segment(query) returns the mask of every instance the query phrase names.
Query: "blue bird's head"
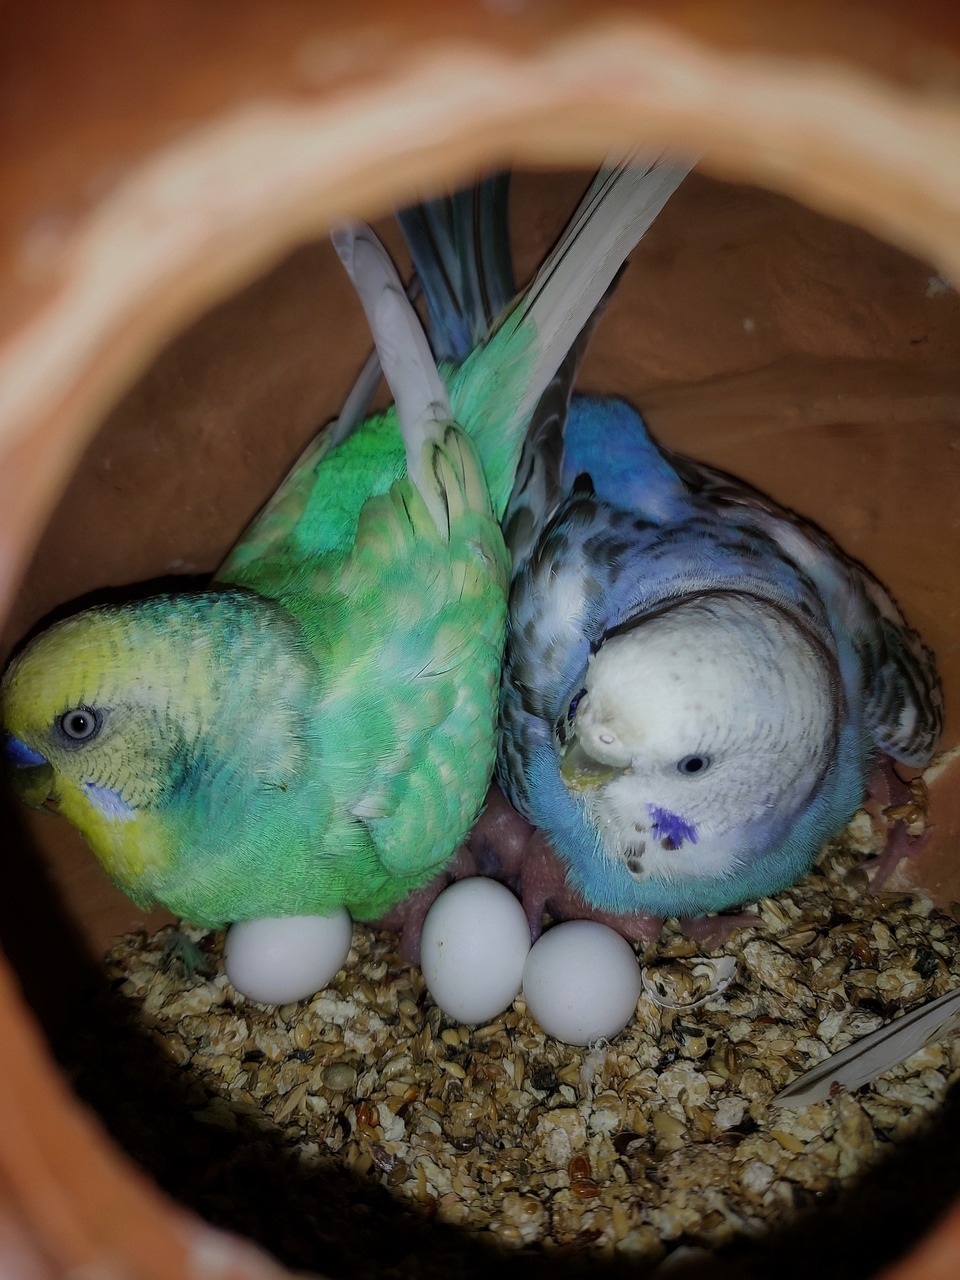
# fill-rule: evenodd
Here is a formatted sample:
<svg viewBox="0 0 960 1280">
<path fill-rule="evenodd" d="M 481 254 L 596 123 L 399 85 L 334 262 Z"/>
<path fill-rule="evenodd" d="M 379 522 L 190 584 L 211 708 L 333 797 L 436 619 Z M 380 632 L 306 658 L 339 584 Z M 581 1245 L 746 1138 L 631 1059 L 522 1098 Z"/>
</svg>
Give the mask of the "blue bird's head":
<svg viewBox="0 0 960 1280">
<path fill-rule="evenodd" d="M 565 786 L 579 797 L 600 836 L 605 853 L 641 883 L 649 879 L 712 878 L 732 875 L 743 859 L 764 846 L 815 794 L 836 752 L 841 709 L 836 663 L 818 638 L 775 605 L 737 593 L 719 592 L 685 600 L 608 638 L 590 660 L 583 686 L 571 703 L 560 768 Z"/>
</svg>

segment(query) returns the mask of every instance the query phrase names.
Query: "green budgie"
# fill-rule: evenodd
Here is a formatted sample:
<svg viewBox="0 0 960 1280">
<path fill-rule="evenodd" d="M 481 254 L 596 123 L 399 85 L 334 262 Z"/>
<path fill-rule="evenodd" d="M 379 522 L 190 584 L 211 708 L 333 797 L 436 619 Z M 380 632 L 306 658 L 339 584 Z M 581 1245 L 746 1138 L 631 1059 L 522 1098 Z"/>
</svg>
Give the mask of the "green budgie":
<svg viewBox="0 0 960 1280">
<path fill-rule="evenodd" d="M 207 926 L 266 916 L 330 914 L 343 905 L 357 919 L 374 919 L 445 867 L 481 810 L 493 767 L 509 563 L 499 527 L 532 410 L 629 253 L 688 170 L 659 159 L 601 172 L 540 272 L 460 365 L 437 365 L 391 261 L 369 228 L 355 227 L 334 234 L 335 245 L 359 292 L 395 404 L 383 414 L 320 435 L 225 562 L 210 589 L 82 612 L 41 632 L 10 664 L 0 689 L 3 747 L 14 786 L 28 803 L 56 809 L 80 830 L 112 879 L 140 906 L 160 902 L 188 921 Z"/>
</svg>

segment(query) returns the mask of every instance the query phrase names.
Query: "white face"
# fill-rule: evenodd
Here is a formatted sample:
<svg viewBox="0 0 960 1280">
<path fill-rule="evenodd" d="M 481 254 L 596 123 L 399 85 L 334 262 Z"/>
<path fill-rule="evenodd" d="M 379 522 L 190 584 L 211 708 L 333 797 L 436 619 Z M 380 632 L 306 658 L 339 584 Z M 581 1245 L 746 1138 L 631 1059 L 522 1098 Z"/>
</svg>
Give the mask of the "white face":
<svg viewBox="0 0 960 1280">
<path fill-rule="evenodd" d="M 607 641 L 589 663 L 584 691 L 576 702 L 563 772 L 570 788 L 580 793 L 609 857 L 623 860 L 636 880 L 716 875 L 732 868 L 748 827 L 804 803 L 835 750 L 838 710 L 832 667 L 820 646 L 776 608 L 741 596 L 718 594 L 682 604 Z"/>
</svg>

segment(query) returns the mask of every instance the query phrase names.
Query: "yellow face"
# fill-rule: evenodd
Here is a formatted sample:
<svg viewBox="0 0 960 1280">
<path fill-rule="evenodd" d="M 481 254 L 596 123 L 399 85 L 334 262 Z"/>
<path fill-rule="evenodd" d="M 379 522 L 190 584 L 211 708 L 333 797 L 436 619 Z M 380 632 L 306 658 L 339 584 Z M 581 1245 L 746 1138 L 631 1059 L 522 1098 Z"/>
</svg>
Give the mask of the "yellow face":
<svg viewBox="0 0 960 1280">
<path fill-rule="evenodd" d="M 13 788 L 27 804 L 61 813 L 82 833 L 110 875 L 134 892 L 144 873 L 167 861 L 167 843 L 159 820 L 151 807 L 169 778 L 170 726 L 162 708 L 170 709 L 170 691 L 161 692 L 159 679 L 144 679 L 140 663 L 135 677 L 125 675 L 125 659 L 132 651 L 122 616 L 92 610 L 54 626 L 34 640 L 10 665 L 0 687 L 0 724 L 3 730 L 2 747 Z"/>
<path fill-rule="evenodd" d="M 306 729 L 313 724 L 316 668 L 299 644 L 299 630 L 279 608 L 247 592 L 220 590 L 154 597 L 120 606 L 88 609 L 38 635 L 11 663 L 0 685 L 0 756 L 5 756 L 13 786 L 28 803 L 55 809 L 81 832 L 111 877 L 139 904 L 160 900 L 194 919 L 223 920 L 218 907 L 210 913 L 202 900 L 210 892 L 209 863 L 220 855 L 234 857 L 238 844 L 252 851 L 258 847 L 259 812 L 300 777 L 308 757 Z"/>
</svg>

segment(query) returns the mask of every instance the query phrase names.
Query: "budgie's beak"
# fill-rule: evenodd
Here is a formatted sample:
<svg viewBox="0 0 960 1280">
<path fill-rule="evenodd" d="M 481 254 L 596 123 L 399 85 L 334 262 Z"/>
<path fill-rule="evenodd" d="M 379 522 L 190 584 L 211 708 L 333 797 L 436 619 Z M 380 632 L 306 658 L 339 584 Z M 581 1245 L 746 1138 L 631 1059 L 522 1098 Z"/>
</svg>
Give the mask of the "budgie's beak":
<svg viewBox="0 0 960 1280">
<path fill-rule="evenodd" d="M 12 735 L 8 734 L 3 739 L 2 750 L 7 766 L 12 788 L 23 802 L 33 807 L 42 807 L 50 798 L 53 790 L 54 774 L 53 768 L 46 758 Z"/>
<path fill-rule="evenodd" d="M 629 771 L 629 766 L 626 768 L 597 761 L 584 750 L 578 738 L 574 738 L 566 747 L 561 760 L 560 769 L 561 778 L 568 789 L 575 792 L 583 792 L 611 781 Z"/>
</svg>

